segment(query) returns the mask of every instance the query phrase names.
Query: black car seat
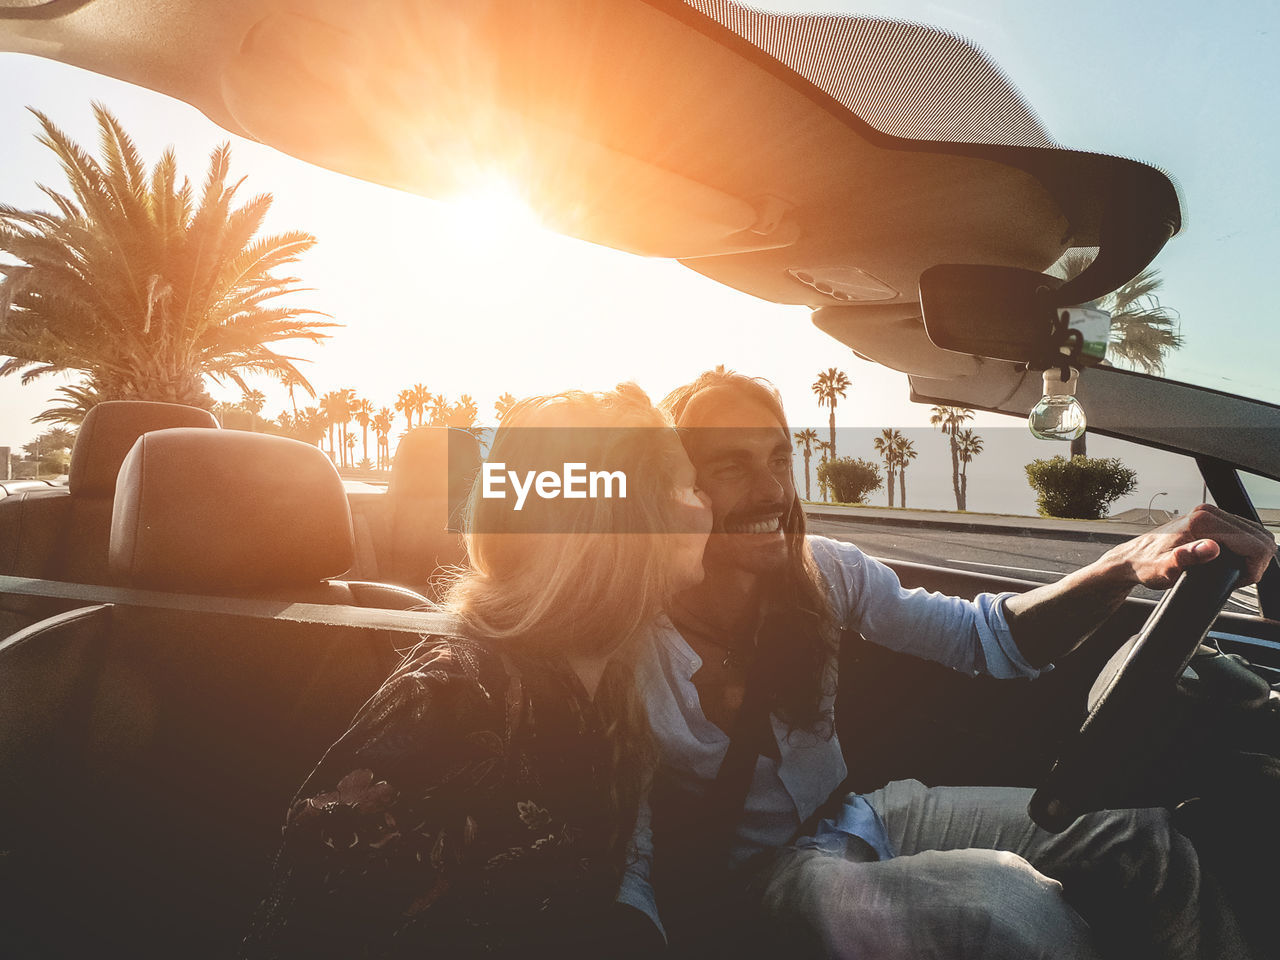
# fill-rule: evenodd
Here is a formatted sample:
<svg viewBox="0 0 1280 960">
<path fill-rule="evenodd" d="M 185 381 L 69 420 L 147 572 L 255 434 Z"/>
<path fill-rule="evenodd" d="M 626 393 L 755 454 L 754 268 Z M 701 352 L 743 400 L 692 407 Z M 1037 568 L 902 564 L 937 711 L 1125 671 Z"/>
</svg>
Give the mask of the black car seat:
<svg viewBox="0 0 1280 960">
<path fill-rule="evenodd" d="M 417 638 L 415 633 L 383 630 L 370 617 L 430 618 L 397 610 L 354 611 L 335 602 L 401 606 L 423 598 L 401 588 L 336 581 L 352 559 L 351 523 L 341 479 L 317 448 L 282 438 L 231 431 L 180 429 L 149 433 L 138 439 L 120 469 L 109 547 L 110 566 L 122 586 L 95 588 L 119 599 L 62 613 L 0 641 L 0 773 L 8 785 L 0 800 L 0 885 L 13 894 L 0 899 L 0 926 L 18 956 L 231 956 L 255 905 L 264 894 L 288 801 L 318 758 Z M 287 613 L 298 608 L 333 612 L 315 623 Z M 186 597 L 200 606 L 170 605 Z"/>
<path fill-rule="evenodd" d="M 238 431 L 169 430 L 140 437 L 120 468 L 111 527 L 110 566 L 116 581 L 140 588 L 210 595 L 269 597 L 298 602 L 351 604 L 399 609 L 426 603 L 425 597 L 406 588 L 382 583 L 337 580 L 351 568 L 354 554 L 352 522 L 345 489 L 331 461 L 315 446 L 282 437 Z"/>
<path fill-rule="evenodd" d="M 0 499 L 0 575 L 94 584 L 112 583 L 106 556 L 118 467 L 136 440 L 145 432 L 177 427 L 217 429 L 218 423 L 211 413 L 199 408 L 177 404 L 141 401 L 109 401 L 92 408 L 81 425 L 73 449 L 67 486 L 24 490 Z M 0 603 L 0 637 L 49 614 L 48 604 L 18 603 L 6 599 Z"/>
<path fill-rule="evenodd" d="M 87 583 L 108 583 L 107 548 L 113 499 L 119 467 L 136 440 L 145 432 L 176 427 L 217 429 L 217 421 L 207 410 L 176 404 L 139 401 L 112 401 L 96 405 L 85 417 L 74 444 L 67 487 L 24 491 L 0 501 L 0 574 Z"/>
<path fill-rule="evenodd" d="M 405 434 L 397 449 L 387 492 L 353 503 L 357 548 L 356 571 L 360 576 L 403 585 L 437 599 L 441 571 L 466 565 L 466 552 L 461 533 L 466 502 L 481 462 L 479 442 L 471 433 L 452 427 L 419 427 Z"/>
</svg>

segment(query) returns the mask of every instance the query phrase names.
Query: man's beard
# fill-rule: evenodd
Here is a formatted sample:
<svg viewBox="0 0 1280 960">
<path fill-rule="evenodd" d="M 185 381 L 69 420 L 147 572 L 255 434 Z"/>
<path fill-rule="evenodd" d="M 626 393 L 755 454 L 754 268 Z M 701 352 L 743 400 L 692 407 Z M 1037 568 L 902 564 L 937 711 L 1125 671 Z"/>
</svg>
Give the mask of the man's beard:
<svg viewBox="0 0 1280 960">
<path fill-rule="evenodd" d="M 717 567 L 735 568 L 755 573 L 768 573 L 784 567 L 789 557 L 790 525 L 790 510 L 785 506 L 775 506 L 765 509 L 736 512 L 727 516 L 719 523 L 709 539 L 705 556 L 706 567 L 710 573 Z"/>
</svg>

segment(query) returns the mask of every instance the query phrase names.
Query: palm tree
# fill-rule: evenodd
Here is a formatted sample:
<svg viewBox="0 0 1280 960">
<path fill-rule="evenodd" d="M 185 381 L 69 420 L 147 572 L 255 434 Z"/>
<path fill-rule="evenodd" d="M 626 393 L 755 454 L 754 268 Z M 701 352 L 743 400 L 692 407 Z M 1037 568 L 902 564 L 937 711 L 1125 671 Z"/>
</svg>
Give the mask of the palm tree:
<svg viewBox="0 0 1280 960">
<path fill-rule="evenodd" d="M 345 388 L 340 391 L 343 400 L 338 410 L 341 440 L 340 445 L 340 451 L 342 455 L 342 466 L 350 466 L 348 454 L 354 450 L 354 434 L 348 434 L 348 427 L 354 416 L 354 410 L 356 402 L 356 396 L 354 388 Z M 353 456 L 349 459 L 354 460 Z"/>
<path fill-rule="evenodd" d="M 298 413 L 295 419 L 295 428 L 303 441 L 322 447 L 325 430 L 326 418 L 316 406 L 308 406 Z"/>
<path fill-rule="evenodd" d="M 819 441 L 814 445 L 821 455 L 820 460 L 820 464 L 825 463 L 832 458 L 834 451 L 834 447 L 832 443 L 825 441 Z M 828 502 L 828 484 L 820 479 L 820 487 L 823 497 L 823 502 Z"/>
<path fill-rule="evenodd" d="M 246 411 L 256 416 L 260 413 L 265 404 L 265 395 L 259 390 L 243 390 L 241 405 Z"/>
<path fill-rule="evenodd" d="M 389 442 L 389 434 L 392 429 L 393 415 L 391 409 L 383 407 L 375 414 L 371 421 L 377 437 L 377 460 L 379 468 L 390 465 Z"/>
<path fill-rule="evenodd" d="M 266 397 L 262 392 L 255 389 L 242 391 L 242 401 L 235 406 L 241 411 L 248 415 L 248 429 L 253 432 L 257 432 L 260 419 L 259 415 L 265 404 Z"/>
<path fill-rule="evenodd" d="M 411 389 L 411 395 L 413 407 L 418 416 L 420 424 L 424 423 L 424 413 L 428 406 L 432 403 L 433 395 L 423 384 L 416 384 Z"/>
<path fill-rule="evenodd" d="M 833 367 L 818 374 L 818 379 L 813 383 L 811 388 L 816 395 L 820 406 L 827 405 L 830 409 L 829 425 L 830 435 L 829 441 L 831 457 L 835 458 L 836 444 L 835 412 L 838 397 L 843 398 L 851 383 L 846 374 Z"/>
<path fill-rule="evenodd" d="M 496 400 L 494 405 L 497 418 L 500 423 L 507 413 L 518 401 L 510 392 L 505 392 Z"/>
<path fill-rule="evenodd" d="M 457 403 L 451 406 L 446 422 L 449 426 L 464 430 L 480 441 L 482 447 L 485 447 L 485 440 L 488 430 L 477 423 L 478 413 L 478 407 L 472 398 L 467 394 L 463 394 Z"/>
<path fill-rule="evenodd" d="M 296 421 L 298 411 L 295 395 L 295 388 L 301 386 L 307 391 L 308 395 L 314 398 L 315 394 L 314 389 L 304 380 L 295 376 L 291 373 L 286 372 L 281 378 L 281 382 L 287 389 L 293 415 Z"/>
<path fill-rule="evenodd" d="M 333 430 L 334 422 L 330 414 L 329 408 L 332 402 L 333 393 L 329 392 L 320 397 L 318 405 L 318 414 L 327 430 L 329 441 L 329 449 L 331 460 L 333 459 Z M 321 449 L 323 449 L 323 443 L 321 443 Z"/>
<path fill-rule="evenodd" d="M 39 479 L 41 466 L 46 463 L 53 463 L 55 473 L 66 473 L 69 467 L 70 453 L 75 441 L 76 431 L 55 427 L 36 436 L 34 440 L 23 445 L 23 449 L 29 461 L 33 462 L 34 476 Z"/>
<path fill-rule="evenodd" d="M 804 471 L 805 481 L 805 501 L 811 500 L 810 485 L 810 462 L 813 450 L 812 445 L 819 441 L 817 432 L 811 428 L 807 428 L 794 433 L 793 437 L 799 444 L 803 445 Z"/>
<path fill-rule="evenodd" d="M 367 454 L 367 434 L 370 421 L 374 414 L 374 409 L 371 402 L 365 398 L 357 398 L 353 406 L 353 411 L 355 419 L 360 425 L 362 429 L 362 450 L 364 459 L 368 459 Z"/>
<path fill-rule="evenodd" d="M 888 506 L 892 508 L 894 504 L 894 483 L 895 469 L 898 464 L 898 442 L 905 440 L 897 429 L 882 428 L 881 435 L 873 439 L 873 446 L 875 450 L 881 457 L 886 465 Z"/>
<path fill-rule="evenodd" d="M 334 427 L 342 426 L 343 443 L 345 444 L 345 425 L 350 419 L 347 390 L 337 390 L 326 393 L 320 400 L 320 411 L 324 418 L 328 428 L 330 455 L 333 462 L 338 463 L 338 451 L 335 442 Z"/>
<path fill-rule="evenodd" d="M 293 278 L 274 275 L 316 243 L 313 236 L 299 231 L 256 238 L 273 199 L 265 193 L 233 207 L 240 182 L 227 185 L 231 150 L 226 143 L 212 152 L 208 174 L 198 196 L 186 179 L 179 182 L 176 156 L 171 147 L 148 172 L 132 140 L 105 107 L 94 104 L 103 158 L 93 158 L 39 111 L 40 141 L 55 153 L 69 182 L 70 195 L 41 187 L 58 212 L 24 211 L 0 204 L 0 251 L 17 262 L 0 264 L 0 357 L 0 376 L 19 374 L 23 383 L 59 371 L 81 371 L 89 388 L 101 399 L 152 399 L 213 407 L 204 381 L 228 379 L 245 390 L 243 375 L 254 373 L 306 382 L 291 360 L 268 345 L 299 338 L 319 342 L 334 324 L 315 320 L 318 312 L 279 304 L 278 298 L 300 291 Z"/>
<path fill-rule="evenodd" d="M 895 441 L 895 459 L 898 472 L 900 491 L 900 504 L 902 508 L 907 508 L 905 477 L 906 470 L 909 462 L 917 457 L 917 452 L 914 447 L 914 443 L 899 434 Z"/>
<path fill-rule="evenodd" d="M 453 407 L 444 394 L 430 395 L 430 424 L 434 426 L 442 426 L 447 425 Z"/>
<path fill-rule="evenodd" d="M 412 429 L 413 423 L 414 402 L 412 389 L 406 389 L 400 391 L 394 404 L 394 409 L 405 416 L 408 424 L 407 429 Z"/>
<path fill-rule="evenodd" d="M 218 421 L 220 427 L 226 427 L 226 414 L 233 412 L 237 409 L 235 405 L 227 402 L 217 402 L 212 406 L 212 411 Z"/>
<path fill-rule="evenodd" d="M 1107 351 L 1107 362 L 1159 376 L 1164 373 L 1164 358 L 1169 352 L 1181 348 L 1185 341 L 1179 330 L 1177 312 L 1161 305 L 1156 293 L 1163 282 L 1158 270 L 1147 268 L 1114 292 L 1090 303 L 1111 313 L 1111 326 Z M 1094 256 L 1079 249 L 1068 250 L 1052 270 L 1069 281 L 1081 273 L 1093 262 Z M 1087 456 L 1086 435 L 1071 441 L 1071 456 Z"/>
<path fill-rule="evenodd" d="M 1163 374 L 1165 355 L 1183 346 L 1185 341 L 1178 328 L 1177 312 L 1161 305 L 1156 292 L 1163 283 L 1158 270 L 1148 268 L 1113 292 L 1090 304 L 1111 313 L 1111 330 L 1107 353 L 1107 361 L 1159 376 Z M 1073 279 L 1092 263 L 1094 256 L 1076 248 L 1067 252 L 1056 264 L 1054 270 L 1067 280 Z"/>
<path fill-rule="evenodd" d="M 474 426 L 478 415 L 478 407 L 469 394 L 463 394 L 450 410 L 449 425 L 463 429 L 467 429 Z"/>
<path fill-rule="evenodd" d="M 981 437 L 977 435 L 971 430 L 967 428 L 959 432 L 956 439 L 958 457 L 961 465 L 960 484 L 960 493 L 961 499 L 959 509 L 963 510 L 967 509 L 967 465 L 978 455 L 983 451 L 983 442 Z"/>
<path fill-rule="evenodd" d="M 938 427 L 948 438 L 951 450 L 953 490 L 958 510 L 964 509 L 960 483 L 960 476 L 957 435 L 963 423 L 973 418 L 973 412 L 970 408 L 936 405 L 931 407 L 930 425 Z"/>
</svg>

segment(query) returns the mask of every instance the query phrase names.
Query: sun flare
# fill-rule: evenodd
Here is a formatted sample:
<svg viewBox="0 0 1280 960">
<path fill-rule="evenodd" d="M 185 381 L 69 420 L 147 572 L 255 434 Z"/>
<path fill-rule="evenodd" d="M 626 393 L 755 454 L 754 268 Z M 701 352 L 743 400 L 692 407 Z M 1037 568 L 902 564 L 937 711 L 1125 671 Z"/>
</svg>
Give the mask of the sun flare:
<svg viewBox="0 0 1280 960">
<path fill-rule="evenodd" d="M 548 234 L 537 215 L 514 184 L 505 178 L 494 176 L 484 178 L 473 187 L 442 203 L 442 213 L 456 239 L 468 245 L 505 246 L 528 243 Z"/>
</svg>

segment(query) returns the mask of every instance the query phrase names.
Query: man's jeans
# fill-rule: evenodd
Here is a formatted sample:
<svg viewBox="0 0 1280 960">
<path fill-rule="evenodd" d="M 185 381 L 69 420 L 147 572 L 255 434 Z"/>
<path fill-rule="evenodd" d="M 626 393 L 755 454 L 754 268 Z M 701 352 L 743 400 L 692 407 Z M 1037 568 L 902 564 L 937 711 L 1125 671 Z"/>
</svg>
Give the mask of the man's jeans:
<svg viewBox="0 0 1280 960">
<path fill-rule="evenodd" d="M 953 787 L 927 788 L 915 781 L 898 781 L 867 795 L 900 855 L 883 862 L 839 855 L 816 849 L 788 848 L 771 856 L 752 885 L 762 896 L 766 923 L 791 945 L 814 955 L 865 960 L 1088 958 L 1222 958 L 1247 956 L 1233 916 L 1201 869 L 1191 843 L 1170 827 L 1167 811 L 1157 809 L 1108 811 L 1084 816 L 1062 834 L 1049 834 L 1034 825 L 1025 812 L 1031 791 L 1018 788 Z"/>
</svg>

